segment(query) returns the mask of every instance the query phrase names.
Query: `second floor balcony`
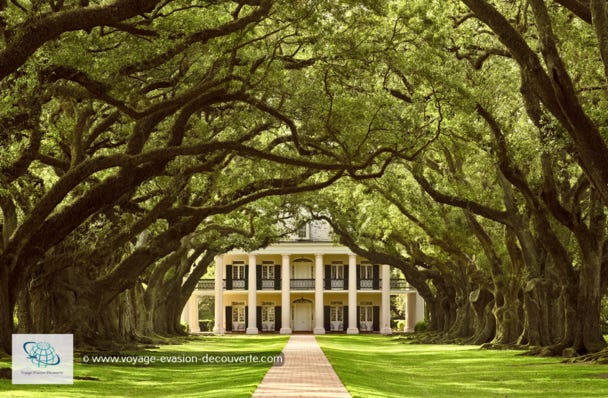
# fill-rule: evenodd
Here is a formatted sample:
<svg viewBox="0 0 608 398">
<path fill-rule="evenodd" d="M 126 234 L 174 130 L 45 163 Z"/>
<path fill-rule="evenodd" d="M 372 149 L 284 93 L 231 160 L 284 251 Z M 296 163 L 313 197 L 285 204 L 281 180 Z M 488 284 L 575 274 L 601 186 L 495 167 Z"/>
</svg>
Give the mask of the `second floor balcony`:
<svg viewBox="0 0 608 398">
<path fill-rule="evenodd" d="M 291 290 L 311 290 L 315 288 L 315 280 L 313 279 L 291 279 L 290 282 L 290 286 Z"/>
<path fill-rule="evenodd" d="M 292 278 L 290 281 L 290 290 L 315 290 L 315 279 L 307 278 Z M 268 290 L 281 291 L 281 278 L 275 278 L 273 279 L 259 279 L 257 285 L 257 290 Z M 243 279 L 232 279 L 227 281 L 223 279 L 223 290 L 248 290 L 248 285 L 247 280 Z M 348 286 L 348 282 L 343 279 L 323 279 L 324 290 L 347 290 Z M 357 283 L 357 290 L 378 290 L 382 288 L 382 280 L 366 279 L 360 279 Z M 390 279 L 390 291 L 405 291 L 411 288 L 405 279 Z M 205 291 L 214 290 L 215 286 L 215 279 L 205 279 L 198 281 L 196 289 Z"/>
</svg>

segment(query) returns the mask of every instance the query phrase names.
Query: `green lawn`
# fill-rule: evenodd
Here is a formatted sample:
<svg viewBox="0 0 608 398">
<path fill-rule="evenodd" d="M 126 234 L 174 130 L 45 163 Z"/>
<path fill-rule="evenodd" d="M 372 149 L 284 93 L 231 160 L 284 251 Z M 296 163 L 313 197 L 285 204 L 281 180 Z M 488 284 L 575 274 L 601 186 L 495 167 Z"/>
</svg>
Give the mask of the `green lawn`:
<svg viewBox="0 0 608 398">
<path fill-rule="evenodd" d="M 12 385 L 10 380 L 0 380 L 0 397 L 146 397 L 150 396 L 161 397 L 249 397 L 266 373 L 269 365 L 199 365 L 172 364 L 147 366 L 137 365 L 83 365 L 77 357 L 74 366 L 74 378 L 91 377 L 100 380 L 74 380 L 74 385 Z M 164 353 L 178 353 L 202 355 L 211 352 L 249 353 L 254 352 L 280 352 L 287 341 L 287 336 L 240 336 L 198 337 L 182 345 L 163 346 L 158 351 Z M 10 361 L 5 358 L 0 361 L 0 367 L 10 367 Z"/>
<path fill-rule="evenodd" d="M 519 356 L 517 351 L 497 351 L 481 350 L 476 346 L 403 344 L 393 337 L 363 335 L 353 336 L 317 336 L 317 340 L 339 376 L 353 397 L 475 397 L 608 397 L 608 365 L 571 365 L 561 364 L 560 359 Z"/>
</svg>

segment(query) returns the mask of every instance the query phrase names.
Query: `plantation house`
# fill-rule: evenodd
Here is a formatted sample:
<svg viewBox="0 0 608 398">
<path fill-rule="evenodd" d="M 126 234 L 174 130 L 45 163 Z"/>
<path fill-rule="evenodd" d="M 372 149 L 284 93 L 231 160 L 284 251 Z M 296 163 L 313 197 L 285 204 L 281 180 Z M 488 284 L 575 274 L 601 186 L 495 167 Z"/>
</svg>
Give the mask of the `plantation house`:
<svg viewBox="0 0 608 398">
<path fill-rule="evenodd" d="M 416 323 L 424 318 L 424 302 L 415 289 L 409 286 L 399 271 L 387 265 L 373 264 L 353 253 L 347 247 L 334 245 L 330 238 L 330 228 L 326 223 L 314 222 L 304 226 L 288 240 L 254 252 L 232 251 L 216 257 L 215 279 L 202 279 L 184 309 L 182 319 L 193 333 L 199 332 L 198 301 L 201 296 L 211 295 L 215 296 L 215 320 L 214 333 L 241 332 L 252 334 L 263 332 L 279 332 L 286 335 L 295 332 L 312 332 L 319 335 L 328 332 L 345 332 L 352 335 L 361 332 L 378 332 L 391 335 L 390 303 L 391 295 L 405 295 L 405 332 L 413 331 Z"/>
</svg>

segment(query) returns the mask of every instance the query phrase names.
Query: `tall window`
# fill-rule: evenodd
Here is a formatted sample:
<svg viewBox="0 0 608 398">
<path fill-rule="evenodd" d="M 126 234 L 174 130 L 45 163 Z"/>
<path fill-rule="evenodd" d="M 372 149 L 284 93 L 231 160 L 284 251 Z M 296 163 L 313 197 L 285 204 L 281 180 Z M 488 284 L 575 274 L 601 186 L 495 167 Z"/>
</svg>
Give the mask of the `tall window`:
<svg viewBox="0 0 608 398">
<path fill-rule="evenodd" d="M 373 279 L 373 266 L 370 264 L 364 264 L 360 266 L 360 278 L 364 280 L 369 280 Z"/>
<path fill-rule="evenodd" d="M 360 321 L 361 323 L 366 322 L 373 322 L 373 307 L 371 306 L 361 306 L 360 309 Z"/>
<path fill-rule="evenodd" d="M 245 278 L 245 265 L 243 264 L 233 264 L 232 271 L 232 279 L 235 280 L 244 280 Z"/>
<path fill-rule="evenodd" d="M 341 264 L 332 264 L 331 269 L 331 278 L 335 280 L 338 279 L 343 279 L 344 277 L 344 266 Z"/>
<path fill-rule="evenodd" d="M 274 322 L 275 320 L 275 306 L 273 305 L 265 305 L 263 306 L 262 307 L 262 322 Z"/>
<path fill-rule="evenodd" d="M 245 322 L 245 306 L 241 305 L 237 305 L 239 306 L 233 306 L 232 309 L 232 321 L 242 323 L 240 322 Z"/>
<path fill-rule="evenodd" d="M 330 308 L 330 321 L 333 322 L 342 322 L 343 320 L 343 307 L 340 305 L 332 305 Z"/>
<path fill-rule="evenodd" d="M 262 279 L 267 280 L 275 279 L 274 278 L 275 272 L 275 268 L 274 264 L 265 264 L 263 265 L 262 266 Z"/>
</svg>

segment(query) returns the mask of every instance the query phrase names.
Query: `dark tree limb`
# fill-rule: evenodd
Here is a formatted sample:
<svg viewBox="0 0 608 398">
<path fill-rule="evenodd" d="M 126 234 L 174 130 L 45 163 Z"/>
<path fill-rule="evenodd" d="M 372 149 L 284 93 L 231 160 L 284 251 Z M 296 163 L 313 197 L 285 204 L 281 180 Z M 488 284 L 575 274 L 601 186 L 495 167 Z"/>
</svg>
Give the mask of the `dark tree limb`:
<svg viewBox="0 0 608 398">
<path fill-rule="evenodd" d="M 90 29 L 94 27 L 118 23 L 152 10 L 160 0 L 117 0 L 111 4 L 103 6 L 80 8 L 33 16 L 28 19 L 10 31 L 10 36 L 4 49 L 0 50 L 0 81 L 12 73 L 25 63 L 32 54 L 45 43 L 55 39 L 65 32 Z"/>
</svg>

